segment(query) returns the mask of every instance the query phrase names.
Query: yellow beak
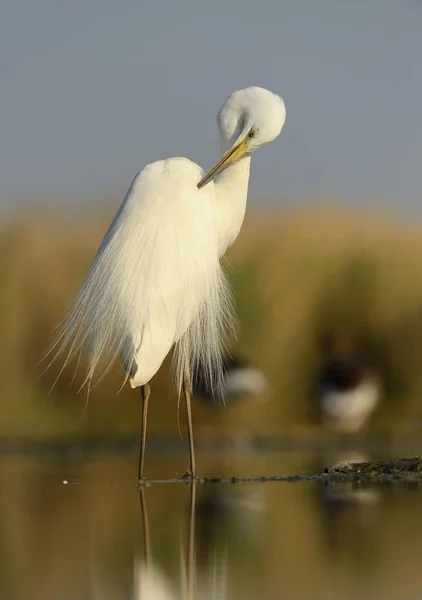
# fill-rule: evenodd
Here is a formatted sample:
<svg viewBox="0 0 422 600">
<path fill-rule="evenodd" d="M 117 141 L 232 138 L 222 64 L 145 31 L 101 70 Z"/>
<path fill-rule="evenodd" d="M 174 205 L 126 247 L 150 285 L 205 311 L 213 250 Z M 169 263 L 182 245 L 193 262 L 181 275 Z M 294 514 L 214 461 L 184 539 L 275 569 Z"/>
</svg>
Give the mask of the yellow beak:
<svg viewBox="0 0 422 600">
<path fill-rule="evenodd" d="M 231 148 L 224 154 L 220 160 L 201 180 L 197 185 L 198 189 L 200 189 L 206 185 L 217 175 L 230 165 L 234 163 L 241 158 L 247 153 L 248 148 L 248 144 L 249 138 L 247 133 L 238 143 Z"/>
</svg>

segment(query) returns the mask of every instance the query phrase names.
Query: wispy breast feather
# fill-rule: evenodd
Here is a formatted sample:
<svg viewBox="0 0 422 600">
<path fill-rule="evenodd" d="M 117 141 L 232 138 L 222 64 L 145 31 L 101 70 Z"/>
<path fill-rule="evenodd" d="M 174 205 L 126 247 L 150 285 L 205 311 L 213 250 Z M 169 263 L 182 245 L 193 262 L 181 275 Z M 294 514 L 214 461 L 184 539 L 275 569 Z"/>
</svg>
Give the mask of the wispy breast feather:
<svg viewBox="0 0 422 600">
<path fill-rule="evenodd" d="M 155 374 L 172 345 L 176 343 L 175 366 L 176 385 L 180 386 L 187 351 L 193 363 L 201 361 L 213 382 L 218 382 L 221 371 L 221 349 L 224 337 L 234 332 L 230 293 L 218 257 L 218 235 L 212 185 L 199 192 L 195 186 L 202 174 L 198 166 L 185 159 L 171 159 L 149 165 L 135 178 L 101 244 L 81 288 L 62 325 L 59 336 L 51 350 L 55 356 L 66 352 L 65 366 L 74 355 L 87 353 L 88 367 L 84 384 L 102 378 L 116 357 L 121 355 L 127 376 L 136 379 L 138 386 Z M 189 349 L 185 342 L 189 336 Z"/>
</svg>

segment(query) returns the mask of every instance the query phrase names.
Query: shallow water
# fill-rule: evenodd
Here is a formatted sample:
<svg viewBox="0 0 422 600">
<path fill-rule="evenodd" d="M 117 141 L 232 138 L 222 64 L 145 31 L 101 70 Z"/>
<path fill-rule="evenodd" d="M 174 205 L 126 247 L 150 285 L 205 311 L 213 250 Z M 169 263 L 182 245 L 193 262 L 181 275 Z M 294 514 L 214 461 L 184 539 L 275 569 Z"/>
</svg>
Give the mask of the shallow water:
<svg viewBox="0 0 422 600">
<path fill-rule="evenodd" d="M 110 447 L 106 452 L 88 453 L 74 447 L 67 451 L 4 453 L 0 458 L 0 597 L 9 600 L 126 600 L 130 599 L 163 600 L 178 598 L 218 599 L 339 598 L 381 599 L 421 597 L 422 505 L 420 492 L 416 489 L 352 484 L 296 483 L 211 484 L 191 486 L 184 484 L 152 484 L 141 492 L 135 481 L 137 454 L 119 452 Z M 305 474 L 318 471 L 322 465 L 343 460 L 362 460 L 381 457 L 360 450 L 302 449 L 298 446 L 282 451 L 249 451 L 244 448 L 222 452 L 204 451 L 197 456 L 200 473 L 209 476 L 257 476 Z M 186 470 L 187 454 L 176 451 L 149 454 L 145 469 L 152 479 L 180 475 Z"/>
</svg>

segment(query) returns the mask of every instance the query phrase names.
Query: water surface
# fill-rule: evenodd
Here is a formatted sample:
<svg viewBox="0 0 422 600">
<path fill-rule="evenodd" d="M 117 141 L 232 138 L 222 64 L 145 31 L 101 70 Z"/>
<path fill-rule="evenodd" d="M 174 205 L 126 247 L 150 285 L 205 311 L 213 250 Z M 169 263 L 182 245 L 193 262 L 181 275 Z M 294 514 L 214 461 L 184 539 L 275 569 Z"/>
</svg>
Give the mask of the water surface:
<svg viewBox="0 0 422 600">
<path fill-rule="evenodd" d="M 135 480 L 136 453 L 109 450 L 93 454 L 73 448 L 66 452 L 3 454 L 0 458 L 0 597 L 9 600 L 140 600 L 164 600 L 173 598 L 224 599 L 333 598 L 362 599 L 418 598 L 421 590 L 420 558 L 422 554 L 422 506 L 420 493 L 417 489 L 347 483 L 333 486 L 322 483 L 211 484 L 191 486 L 184 484 L 151 484 L 141 492 Z M 324 463 L 372 458 L 360 450 L 318 452 L 297 448 L 278 452 L 225 451 L 203 452 L 197 458 L 202 475 L 253 476 L 316 472 Z M 146 465 L 149 477 L 160 478 L 181 474 L 186 470 L 187 455 L 182 452 L 150 452 Z"/>
</svg>

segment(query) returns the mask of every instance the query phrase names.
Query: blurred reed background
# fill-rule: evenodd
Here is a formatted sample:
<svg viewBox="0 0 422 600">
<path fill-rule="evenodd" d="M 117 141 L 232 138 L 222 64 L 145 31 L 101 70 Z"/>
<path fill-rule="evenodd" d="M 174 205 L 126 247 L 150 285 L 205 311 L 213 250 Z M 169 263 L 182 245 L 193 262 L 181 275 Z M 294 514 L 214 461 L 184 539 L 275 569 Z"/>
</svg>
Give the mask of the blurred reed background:
<svg viewBox="0 0 422 600">
<path fill-rule="evenodd" d="M 421 418 L 422 370 L 422 275 L 419 264 L 422 253 L 422 225 L 401 221 L 382 213 L 353 212 L 341 206 L 304 207 L 274 212 L 249 211 L 242 234 L 228 255 L 227 268 L 233 287 L 241 328 L 233 350 L 263 370 L 269 385 L 262 397 L 250 398 L 218 411 L 200 402 L 195 403 L 196 436 L 247 434 L 252 436 L 305 435 L 328 435 L 318 412 L 320 408 L 316 389 L 324 362 L 320 339 L 328 332 L 375 374 L 379 387 L 379 403 L 362 432 L 407 433 L 416 429 Z M 16 214 L 2 226 L 0 238 L 0 402 L 0 434 L 2 438 L 45 439 L 138 435 L 140 410 L 138 393 L 126 388 L 119 392 L 123 376 L 118 363 L 92 392 L 82 421 L 86 398 L 83 392 L 77 394 L 84 370 L 82 364 L 74 377 L 75 363 L 67 367 L 50 393 L 62 363 L 61 359 L 44 372 L 48 362 L 38 362 L 54 338 L 54 330 L 78 288 L 112 215 L 80 219 L 74 214 L 44 212 Z M 154 392 L 150 412 L 150 433 L 177 436 L 177 405 L 168 374 L 170 360 L 152 382 Z"/>
</svg>

